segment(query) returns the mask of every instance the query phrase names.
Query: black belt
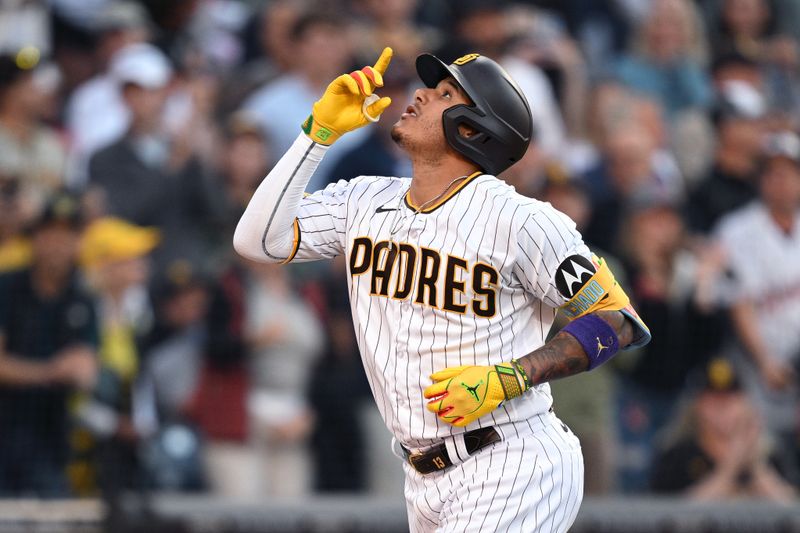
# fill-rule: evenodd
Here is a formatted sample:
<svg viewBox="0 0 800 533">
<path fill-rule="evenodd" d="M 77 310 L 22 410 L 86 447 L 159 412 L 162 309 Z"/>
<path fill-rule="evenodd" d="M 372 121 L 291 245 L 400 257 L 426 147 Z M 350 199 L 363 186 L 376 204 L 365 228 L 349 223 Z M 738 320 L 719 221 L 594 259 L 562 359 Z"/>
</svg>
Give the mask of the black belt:
<svg viewBox="0 0 800 533">
<path fill-rule="evenodd" d="M 442 470 L 451 466 L 454 464 L 450 457 L 445 444 L 443 443 L 423 452 L 411 452 L 403 446 L 402 448 L 409 463 L 418 473 L 425 474 Z M 464 439 L 465 448 L 468 454 L 472 455 L 478 451 L 492 444 L 501 440 L 501 436 L 495 428 L 490 426 L 485 428 L 476 429 L 455 437 Z"/>
</svg>

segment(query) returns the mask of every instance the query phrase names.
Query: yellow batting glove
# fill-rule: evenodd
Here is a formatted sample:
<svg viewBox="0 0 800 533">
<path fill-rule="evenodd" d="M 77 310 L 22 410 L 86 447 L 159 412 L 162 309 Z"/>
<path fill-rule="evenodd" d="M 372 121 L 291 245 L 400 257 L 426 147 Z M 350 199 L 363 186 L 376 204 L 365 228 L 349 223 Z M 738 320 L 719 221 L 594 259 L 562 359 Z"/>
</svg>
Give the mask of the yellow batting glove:
<svg viewBox="0 0 800 533">
<path fill-rule="evenodd" d="M 316 143 L 330 145 L 343 134 L 377 121 L 381 114 L 391 103 L 389 96 L 380 98 L 373 94 L 375 89 L 383 86 L 383 76 L 391 60 L 393 53 L 391 48 L 386 46 L 374 66 L 368 66 L 348 74 L 343 74 L 330 83 L 322 97 L 313 106 L 311 115 L 302 125 L 302 130 Z"/>
<path fill-rule="evenodd" d="M 496 409 L 501 403 L 522 394 L 531 387 L 527 377 L 516 361 L 490 366 L 465 366 L 451 367 L 435 373 L 430 376 L 434 383 L 423 391 L 424 397 L 429 400 L 426 407 L 430 411 L 436 413 L 441 420 L 450 424 L 461 427 L 465 426 Z"/>
</svg>

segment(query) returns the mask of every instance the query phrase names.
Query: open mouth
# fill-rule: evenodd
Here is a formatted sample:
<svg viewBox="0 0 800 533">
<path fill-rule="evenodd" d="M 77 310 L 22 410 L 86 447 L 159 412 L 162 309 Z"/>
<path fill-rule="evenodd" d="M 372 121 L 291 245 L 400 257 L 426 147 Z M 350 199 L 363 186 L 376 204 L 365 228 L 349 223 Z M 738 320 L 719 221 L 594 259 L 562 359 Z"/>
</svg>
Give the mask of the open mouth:
<svg viewBox="0 0 800 533">
<path fill-rule="evenodd" d="M 417 110 L 415 106 L 413 105 L 409 105 L 406 110 L 402 115 L 401 118 L 416 117 L 418 116 Z"/>
</svg>

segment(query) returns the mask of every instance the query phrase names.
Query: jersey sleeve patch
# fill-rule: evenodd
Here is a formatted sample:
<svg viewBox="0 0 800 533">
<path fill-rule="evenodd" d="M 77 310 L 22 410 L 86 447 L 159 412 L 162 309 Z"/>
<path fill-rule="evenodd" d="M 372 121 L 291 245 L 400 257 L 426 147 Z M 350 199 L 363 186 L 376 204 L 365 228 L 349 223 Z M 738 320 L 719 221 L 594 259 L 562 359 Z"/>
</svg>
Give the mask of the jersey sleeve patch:
<svg viewBox="0 0 800 533">
<path fill-rule="evenodd" d="M 567 299 L 572 299 L 586 284 L 596 272 L 596 268 L 592 262 L 587 258 L 578 254 L 567 257 L 558 267 L 555 274 L 555 281 L 557 289 L 562 296 Z"/>
</svg>

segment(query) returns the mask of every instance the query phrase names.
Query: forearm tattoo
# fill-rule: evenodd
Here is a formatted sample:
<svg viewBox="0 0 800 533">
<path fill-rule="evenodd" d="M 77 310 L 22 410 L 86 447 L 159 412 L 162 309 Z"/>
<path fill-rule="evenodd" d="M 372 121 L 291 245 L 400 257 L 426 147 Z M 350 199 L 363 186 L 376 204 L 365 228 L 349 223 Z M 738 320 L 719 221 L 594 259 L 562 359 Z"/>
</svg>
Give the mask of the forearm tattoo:
<svg viewBox="0 0 800 533">
<path fill-rule="evenodd" d="M 589 359 L 579 342 L 571 334 L 560 332 L 542 347 L 523 357 L 518 360 L 519 364 L 523 368 L 534 385 L 569 376 L 585 371 L 589 366 Z M 633 327 L 623 314 L 617 311 L 600 311 L 595 314 L 606 321 L 615 331 L 618 337 L 620 346 L 627 346 L 633 340 Z"/>
</svg>

